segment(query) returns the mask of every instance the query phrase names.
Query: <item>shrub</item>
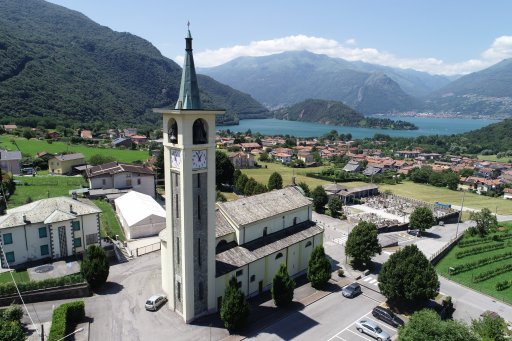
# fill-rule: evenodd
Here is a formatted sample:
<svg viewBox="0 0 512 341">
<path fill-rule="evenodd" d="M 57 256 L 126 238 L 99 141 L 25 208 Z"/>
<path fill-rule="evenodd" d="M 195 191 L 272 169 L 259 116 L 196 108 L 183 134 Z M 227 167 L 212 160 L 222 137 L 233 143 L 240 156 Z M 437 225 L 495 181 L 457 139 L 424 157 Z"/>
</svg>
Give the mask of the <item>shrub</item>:
<svg viewBox="0 0 512 341">
<path fill-rule="evenodd" d="M 344 275 L 344 270 L 340 268 L 341 269 L 338 269 L 337 273 L 339 277 L 343 277 Z"/>
<path fill-rule="evenodd" d="M 102 286 L 106 282 L 109 272 L 109 263 L 106 255 L 104 250 L 100 246 L 96 245 L 92 245 L 87 248 L 84 257 L 80 267 L 80 270 L 83 276 L 89 284 L 91 288 L 96 289 Z"/>
<path fill-rule="evenodd" d="M 76 301 L 63 304 L 54 310 L 52 318 L 52 323 L 48 340 L 53 341 L 59 340 L 65 337 L 85 316 L 85 308 L 84 301 Z"/>
<path fill-rule="evenodd" d="M 73 274 L 75 275 L 63 276 L 65 277 L 54 278 L 38 281 L 22 282 L 18 283 L 18 287 L 21 292 L 43 289 L 59 287 L 67 285 L 76 284 L 85 282 L 84 277 L 80 274 Z M 16 288 L 12 282 L 8 283 L 0 284 L 0 296 L 12 295 L 17 293 Z"/>
<path fill-rule="evenodd" d="M 486 245 L 464 250 L 456 253 L 456 258 L 460 259 L 461 258 L 468 256 L 495 250 L 503 248 L 505 248 L 505 243 L 495 243 L 497 244 Z"/>
<path fill-rule="evenodd" d="M 496 276 L 507 272 L 512 271 L 512 263 L 508 264 L 506 264 L 502 266 L 480 273 L 473 277 L 473 282 L 476 283 L 481 282 Z"/>
<path fill-rule="evenodd" d="M 7 321 L 20 321 L 23 316 L 23 311 L 22 309 L 19 305 L 13 304 L 6 308 L 3 313 L 2 318 Z"/>
<path fill-rule="evenodd" d="M 506 289 L 512 286 L 512 281 L 505 280 L 501 282 L 497 282 L 495 285 L 495 289 L 498 291 L 501 291 Z"/>
</svg>

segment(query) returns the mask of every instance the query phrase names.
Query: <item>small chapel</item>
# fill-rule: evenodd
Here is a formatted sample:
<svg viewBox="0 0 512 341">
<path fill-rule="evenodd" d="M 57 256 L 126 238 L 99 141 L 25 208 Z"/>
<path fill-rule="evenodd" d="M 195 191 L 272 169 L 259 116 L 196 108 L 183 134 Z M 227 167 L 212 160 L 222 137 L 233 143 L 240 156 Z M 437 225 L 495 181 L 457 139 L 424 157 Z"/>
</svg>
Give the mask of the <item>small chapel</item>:
<svg viewBox="0 0 512 341">
<path fill-rule="evenodd" d="M 161 247 L 162 287 L 168 298 L 168 307 L 177 313 L 188 323 L 204 315 L 216 312 L 220 307 L 226 286 L 231 278 L 235 277 L 242 292 L 249 297 L 270 289 L 274 275 L 281 263 L 285 263 L 291 276 L 297 276 L 306 272 L 312 249 L 323 242 L 323 229 L 312 221 L 312 203 L 297 186 L 290 186 L 283 189 L 223 203 L 216 203 L 215 164 L 215 116 L 224 114 L 224 110 L 210 110 L 202 107 L 192 51 L 192 35 L 188 30 L 179 96 L 174 109 L 153 109 L 163 115 L 166 219 L 166 226 L 160 233 Z"/>
</svg>

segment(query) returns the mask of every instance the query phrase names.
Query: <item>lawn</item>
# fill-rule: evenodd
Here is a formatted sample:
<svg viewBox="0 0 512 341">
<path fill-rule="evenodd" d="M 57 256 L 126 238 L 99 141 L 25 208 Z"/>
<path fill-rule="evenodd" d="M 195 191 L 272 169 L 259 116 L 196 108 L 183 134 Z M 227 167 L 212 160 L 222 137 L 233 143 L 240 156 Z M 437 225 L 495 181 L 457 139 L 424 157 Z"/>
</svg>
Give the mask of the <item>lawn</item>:
<svg viewBox="0 0 512 341">
<path fill-rule="evenodd" d="M 92 147 L 80 144 L 75 145 L 57 141 L 49 143 L 45 140 L 31 139 L 30 140 L 5 134 L 0 136 L 0 149 L 17 150 L 17 147 L 10 141 L 14 140 L 22 153 L 34 157 L 39 152 L 45 151 L 51 153 L 71 152 L 76 153 L 82 153 L 88 161 L 91 156 L 98 154 L 105 156 L 113 156 L 117 161 L 130 163 L 138 160 L 143 161 L 147 160 L 149 156 L 147 151 Z"/>
<path fill-rule="evenodd" d="M 470 246 L 462 248 L 457 245 L 436 265 L 436 271 L 443 276 L 471 288 L 511 304 L 512 302 L 512 287 L 498 292 L 495 288 L 496 283 L 511 279 L 512 272 L 507 272 L 478 283 L 473 283 L 472 278 L 476 275 L 483 272 L 506 264 L 510 264 L 511 259 L 506 259 L 492 263 L 464 272 L 454 275 L 450 275 L 448 271 L 449 267 L 451 267 L 466 263 L 472 262 L 477 260 L 512 251 L 512 242 L 505 242 L 507 246 L 504 248 L 477 254 L 458 259 L 456 257 L 456 253 L 462 250 L 480 246 L 493 244 L 493 243 Z M 508 224 L 510 230 L 512 224 Z M 464 240 L 465 236 L 460 240 Z"/>
<path fill-rule="evenodd" d="M 450 189 L 426 185 L 419 184 L 408 181 L 404 181 L 403 183 L 396 185 L 379 185 L 380 191 L 390 190 L 393 194 L 416 199 L 432 203 L 437 202 L 447 203 L 460 206 L 463 194 L 462 192 L 449 190 Z M 512 202 L 499 198 L 493 198 L 472 193 L 466 192 L 464 200 L 464 207 L 478 209 L 487 208 L 494 212 L 497 210 L 498 214 L 512 214 Z"/>
<path fill-rule="evenodd" d="M 22 270 L 24 271 L 14 271 L 13 274 L 16 281 L 17 282 L 29 282 L 30 280 L 28 274 L 26 270 Z M 0 273 L 0 284 L 12 282 L 12 278 L 10 273 L 8 272 L 3 272 L 5 273 Z"/>
<path fill-rule="evenodd" d="M 509 162 L 509 160 L 512 160 L 512 157 L 508 156 L 509 157 L 497 158 L 497 155 L 479 155 L 476 157 L 480 160 L 490 161 L 499 162 Z"/>
<path fill-rule="evenodd" d="M 101 200 L 92 200 L 102 211 L 100 218 L 100 233 L 102 237 L 119 235 L 119 240 L 125 241 L 126 239 L 123 229 L 120 225 L 118 220 L 112 207 L 108 202 Z"/>
<path fill-rule="evenodd" d="M 87 184 L 82 176 L 76 176 L 72 177 L 68 176 L 38 176 L 34 177 L 28 176 L 16 176 L 14 179 L 18 181 L 15 192 L 9 199 L 8 204 L 9 208 L 16 207 L 27 203 L 29 198 L 33 201 L 51 197 L 64 196 L 69 197 L 69 190 L 80 188 Z"/>
</svg>

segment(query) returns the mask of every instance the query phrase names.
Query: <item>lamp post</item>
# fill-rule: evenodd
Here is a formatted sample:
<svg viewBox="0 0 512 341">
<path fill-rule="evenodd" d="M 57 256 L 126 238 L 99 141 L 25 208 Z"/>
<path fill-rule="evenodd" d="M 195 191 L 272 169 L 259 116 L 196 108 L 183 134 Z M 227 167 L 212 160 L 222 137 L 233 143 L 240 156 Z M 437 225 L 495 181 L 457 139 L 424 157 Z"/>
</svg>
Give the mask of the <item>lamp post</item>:
<svg viewBox="0 0 512 341">
<path fill-rule="evenodd" d="M 459 226 L 461 219 L 461 217 L 463 209 L 465 194 L 467 192 L 463 191 L 462 202 L 461 201 L 461 206 L 458 218 L 456 230 L 456 237 L 458 236 L 458 232 Z"/>
</svg>

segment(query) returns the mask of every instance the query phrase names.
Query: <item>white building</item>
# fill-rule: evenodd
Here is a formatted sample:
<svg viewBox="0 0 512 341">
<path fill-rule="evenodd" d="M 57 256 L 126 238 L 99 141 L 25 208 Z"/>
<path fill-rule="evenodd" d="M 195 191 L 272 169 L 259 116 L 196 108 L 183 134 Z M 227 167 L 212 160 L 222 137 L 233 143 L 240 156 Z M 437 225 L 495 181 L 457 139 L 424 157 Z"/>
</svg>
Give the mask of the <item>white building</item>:
<svg viewBox="0 0 512 341">
<path fill-rule="evenodd" d="M 89 182 L 89 189 L 131 189 L 138 192 L 146 194 L 154 198 L 155 196 L 155 181 L 153 171 L 145 166 L 115 162 L 112 162 L 101 165 L 99 165 L 86 169 L 86 176 Z"/>
<path fill-rule="evenodd" d="M 165 211 L 153 198 L 148 195 L 133 191 L 129 192 L 114 200 L 117 215 L 127 238 L 132 239 L 154 236 L 158 234 L 165 226 L 165 222 L 166 216 Z"/>
<path fill-rule="evenodd" d="M 10 266 L 15 266 L 27 262 L 46 258 L 57 259 L 84 252 L 89 245 L 100 243 L 99 232 L 99 215 L 102 211 L 88 200 L 82 199 L 76 200 L 65 197 L 55 197 L 36 201 L 29 204 L 8 210 L 6 215 L 0 217 L 0 240 L 2 244 L 1 267 L 6 267 L 5 258 Z"/>
<path fill-rule="evenodd" d="M 192 37 L 188 31 L 180 92 L 175 109 L 154 109 L 163 115 L 166 222 L 166 227 L 161 233 L 162 289 L 167 294 L 169 308 L 181 315 L 187 323 L 203 315 L 217 311 L 220 307 L 226 284 L 232 276 L 238 279 L 241 290 L 250 295 L 266 290 L 280 264 L 285 262 L 291 275 L 296 275 L 306 270 L 310 254 L 314 246 L 322 244 L 323 230 L 311 220 L 312 204 L 296 187 L 288 188 L 218 205 L 216 211 L 215 196 L 215 115 L 224 111 L 204 110 L 201 105 L 192 53 Z"/>
</svg>

